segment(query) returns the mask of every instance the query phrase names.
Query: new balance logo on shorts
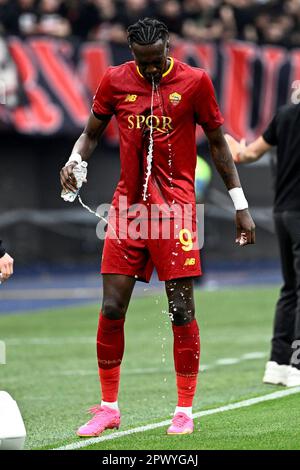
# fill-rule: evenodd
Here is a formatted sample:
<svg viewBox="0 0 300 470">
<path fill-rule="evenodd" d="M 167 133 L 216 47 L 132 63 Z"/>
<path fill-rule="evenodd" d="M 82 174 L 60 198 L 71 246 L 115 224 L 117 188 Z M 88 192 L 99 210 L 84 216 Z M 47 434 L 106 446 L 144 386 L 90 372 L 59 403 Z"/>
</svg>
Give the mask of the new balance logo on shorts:
<svg viewBox="0 0 300 470">
<path fill-rule="evenodd" d="M 184 266 L 194 266 L 196 262 L 195 258 L 187 258 L 185 261 Z"/>
</svg>

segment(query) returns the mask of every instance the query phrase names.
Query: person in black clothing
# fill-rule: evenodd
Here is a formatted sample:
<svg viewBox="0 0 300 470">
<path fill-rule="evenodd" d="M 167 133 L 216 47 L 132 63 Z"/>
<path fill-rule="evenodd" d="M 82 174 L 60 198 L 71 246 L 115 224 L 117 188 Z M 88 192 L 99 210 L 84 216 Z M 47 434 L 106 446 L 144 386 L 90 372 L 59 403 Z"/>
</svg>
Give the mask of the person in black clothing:
<svg viewBox="0 0 300 470">
<path fill-rule="evenodd" d="M 2 241 L 0 239 L 0 258 L 4 256 L 5 252 L 5 251 L 2 245 Z"/>
<path fill-rule="evenodd" d="M 282 273 L 284 281 L 276 307 L 270 360 L 267 362 L 263 382 L 291 387 L 300 385 L 300 295 L 300 131 L 300 104 L 291 104 L 279 108 L 265 132 L 251 144 L 246 147 L 244 138 L 239 143 L 229 135 L 225 136 L 235 162 L 248 163 L 258 160 L 273 146 L 277 146 L 277 159 L 276 163 L 274 213 L 275 228 L 279 243 Z"/>
<path fill-rule="evenodd" d="M 0 283 L 9 278 L 13 273 L 13 263 L 14 261 L 8 253 L 7 254 L 2 244 L 2 242 L 0 239 Z"/>
<path fill-rule="evenodd" d="M 6 3 L 2 9 L 2 21 L 4 28 L 4 32 L 8 35 L 28 36 L 36 34 L 36 30 L 38 21 L 37 4 L 37 0 L 13 0 Z M 1 9 L 0 12 L 1 15 Z"/>
</svg>

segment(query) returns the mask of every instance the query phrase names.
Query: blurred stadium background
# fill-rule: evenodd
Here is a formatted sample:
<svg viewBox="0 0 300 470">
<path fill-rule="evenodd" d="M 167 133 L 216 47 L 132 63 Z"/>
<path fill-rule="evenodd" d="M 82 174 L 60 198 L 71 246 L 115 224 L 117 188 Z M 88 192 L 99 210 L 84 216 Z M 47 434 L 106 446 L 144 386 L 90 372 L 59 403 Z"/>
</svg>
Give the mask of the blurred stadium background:
<svg viewBox="0 0 300 470">
<path fill-rule="evenodd" d="M 0 212 L 0 234 L 7 250 L 15 258 L 15 276 L 0 289 L 0 313 L 27 312 L 43 308 L 100 301 L 99 276 L 102 243 L 96 236 L 97 219 L 86 211 L 76 202 L 71 205 L 60 199 L 59 173 L 84 125 L 89 114 L 93 94 L 107 66 L 131 60 L 126 40 L 126 26 L 145 16 L 157 17 L 166 23 L 171 33 L 171 55 L 192 65 L 205 68 L 211 75 L 225 120 L 224 129 L 236 138 L 246 137 L 249 141 L 260 135 L 279 106 L 289 101 L 296 81 L 300 79 L 300 0 L 294 0 L 86 0 L 0 0 Z M 221 180 L 213 167 L 211 181 L 205 195 L 205 242 L 203 252 L 205 276 L 199 289 L 234 288 L 244 286 L 279 285 L 280 279 L 277 245 L 273 227 L 272 216 L 274 154 L 269 154 L 256 164 L 238 168 L 257 228 L 257 244 L 240 250 L 235 246 L 232 204 Z M 119 176 L 118 137 L 116 125 L 113 120 L 89 164 L 89 181 L 82 191 L 83 200 L 94 209 L 103 202 L 109 203 Z M 212 167 L 203 133 L 198 129 L 198 152 Z M 276 292 L 272 294 L 265 326 L 270 334 L 272 310 Z M 159 285 L 154 275 L 151 292 L 157 292 Z M 136 288 L 142 296 L 145 292 L 145 284 Z"/>
<path fill-rule="evenodd" d="M 0 81 L 2 94 L 0 112 L 1 162 L 0 232 L 8 251 L 15 257 L 16 275 L 31 276 L 44 276 L 65 272 L 71 275 L 80 274 L 76 285 L 84 280 L 83 273 L 99 271 L 101 244 L 96 235 L 97 220 L 76 203 L 71 206 L 60 199 L 59 171 L 66 159 L 89 114 L 92 96 L 106 67 L 130 59 L 126 38 L 126 27 L 140 17 L 155 16 L 164 21 L 170 29 L 173 56 L 208 70 L 213 79 L 220 105 L 225 117 L 225 130 L 239 138 L 243 136 L 251 140 L 262 132 L 277 107 L 290 99 L 293 83 L 300 78 L 300 0 L 272 1 L 240 0 L 123 0 L 65 0 L 0 0 Z M 272 155 L 268 155 L 255 165 L 238 168 L 257 226 L 257 244 L 249 249 L 238 250 L 234 245 L 231 203 L 215 170 L 205 198 L 206 234 L 204 251 L 206 282 L 212 285 L 222 282 L 233 283 L 237 271 L 243 271 L 245 277 L 236 276 L 239 281 L 255 277 L 260 273 L 265 281 L 278 281 L 278 255 L 271 214 L 272 196 Z M 88 184 L 82 192 L 85 201 L 95 208 L 101 203 L 110 201 L 119 175 L 118 140 L 116 125 L 113 121 L 90 163 Z M 209 162 L 208 150 L 200 129 L 198 135 L 199 154 Z M 10 299 L 9 287 L 20 287 L 17 276 L 0 295 Z M 9 305 L 2 303 L 4 310 Z M 224 277 L 224 270 L 230 275 Z"/>
</svg>

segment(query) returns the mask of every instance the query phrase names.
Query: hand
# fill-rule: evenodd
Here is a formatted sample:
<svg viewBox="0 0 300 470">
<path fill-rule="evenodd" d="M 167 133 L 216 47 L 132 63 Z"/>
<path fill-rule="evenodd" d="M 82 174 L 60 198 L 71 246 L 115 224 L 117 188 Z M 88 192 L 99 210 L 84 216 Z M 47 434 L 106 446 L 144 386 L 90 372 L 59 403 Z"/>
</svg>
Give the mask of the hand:
<svg viewBox="0 0 300 470">
<path fill-rule="evenodd" d="M 75 193 L 77 190 L 77 184 L 76 179 L 73 172 L 74 167 L 77 165 L 77 162 L 72 162 L 62 168 L 60 172 L 60 179 L 62 187 L 66 192 L 70 191 Z"/>
<path fill-rule="evenodd" d="M 239 142 L 230 135 L 229 134 L 225 134 L 224 136 L 229 148 L 235 163 L 239 163 L 242 162 L 241 156 L 242 156 L 246 146 L 246 142 L 244 138 Z"/>
<path fill-rule="evenodd" d="M 247 208 L 243 210 L 236 211 L 236 228 L 237 232 L 236 243 L 241 246 L 244 246 L 248 244 L 255 244 L 255 225 L 251 216 Z"/>
<path fill-rule="evenodd" d="M 0 271 L 1 275 L 0 278 L 0 282 L 6 281 L 13 273 L 13 265 L 14 261 L 9 254 L 6 253 L 5 255 L 0 258 Z"/>
</svg>

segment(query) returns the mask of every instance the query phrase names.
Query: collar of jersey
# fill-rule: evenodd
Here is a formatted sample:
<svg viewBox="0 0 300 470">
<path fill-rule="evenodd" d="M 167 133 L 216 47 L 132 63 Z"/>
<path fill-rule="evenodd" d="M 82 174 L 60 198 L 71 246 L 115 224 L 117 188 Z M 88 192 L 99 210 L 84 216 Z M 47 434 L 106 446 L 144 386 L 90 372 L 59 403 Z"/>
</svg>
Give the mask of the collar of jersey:
<svg viewBox="0 0 300 470">
<path fill-rule="evenodd" d="M 167 70 L 162 74 L 162 78 L 163 78 L 170 73 L 173 68 L 174 64 L 174 59 L 172 57 L 168 57 L 169 60 L 170 58 L 170 64 Z M 139 76 L 143 78 L 144 80 L 145 78 L 140 71 L 138 66 L 136 66 L 137 74 L 138 72 Z"/>
</svg>

